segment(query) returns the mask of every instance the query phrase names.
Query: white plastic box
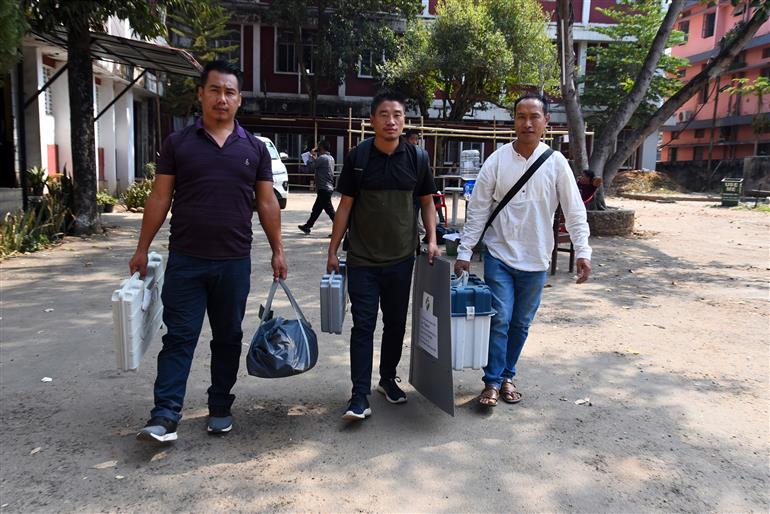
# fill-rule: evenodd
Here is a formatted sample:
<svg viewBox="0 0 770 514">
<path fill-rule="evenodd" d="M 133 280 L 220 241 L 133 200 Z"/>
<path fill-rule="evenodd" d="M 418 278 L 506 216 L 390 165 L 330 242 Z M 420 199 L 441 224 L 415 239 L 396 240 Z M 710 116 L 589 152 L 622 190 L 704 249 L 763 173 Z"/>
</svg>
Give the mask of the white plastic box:
<svg viewBox="0 0 770 514">
<path fill-rule="evenodd" d="M 163 258 L 154 251 L 148 255 L 147 275 L 142 280 L 138 272 L 128 279 L 121 282 L 121 287 L 112 293 L 112 303 L 117 367 L 125 371 L 137 369 L 142 357 L 162 325 L 163 304 L 161 300 L 164 272 Z"/>
<path fill-rule="evenodd" d="M 487 365 L 488 360 L 489 342 L 491 319 L 495 312 L 492 308 L 491 297 L 491 291 L 482 280 L 474 275 L 452 280 L 451 293 L 451 329 L 452 351 L 452 366 L 454 370 L 460 370 L 468 368 L 479 369 Z"/>
<path fill-rule="evenodd" d="M 340 264 L 340 273 L 336 273 L 324 274 L 320 282 L 321 326 L 321 331 L 327 333 L 341 334 L 347 305 L 346 278 L 344 271 L 344 263 Z"/>
</svg>

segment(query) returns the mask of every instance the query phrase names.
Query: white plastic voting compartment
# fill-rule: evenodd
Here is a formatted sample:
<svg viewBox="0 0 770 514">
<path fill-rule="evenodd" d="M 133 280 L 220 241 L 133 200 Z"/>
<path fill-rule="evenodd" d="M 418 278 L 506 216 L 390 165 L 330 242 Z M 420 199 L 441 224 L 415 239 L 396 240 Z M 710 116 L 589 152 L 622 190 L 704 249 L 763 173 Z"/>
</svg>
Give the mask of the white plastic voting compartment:
<svg viewBox="0 0 770 514">
<path fill-rule="evenodd" d="M 462 277 L 452 280 L 451 289 L 451 328 L 452 350 L 452 366 L 456 371 L 468 368 L 479 369 L 487 365 L 491 319 L 495 312 L 492 308 L 491 292 L 488 286 L 479 278 L 464 272 Z"/>
<path fill-rule="evenodd" d="M 161 327 L 163 308 L 160 296 L 163 284 L 164 270 L 163 258 L 154 251 L 148 255 L 147 273 L 142 280 L 137 272 L 129 279 L 122 281 L 120 288 L 113 292 L 112 301 L 117 367 L 124 371 L 137 369 L 141 359 L 153 339 Z"/>
<path fill-rule="evenodd" d="M 452 354 L 452 366 L 454 370 L 459 370 L 470 368 L 477 370 L 487 365 L 491 319 L 490 315 L 474 317 L 470 314 L 469 317 L 451 317 Z"/>
<path fill-rule="evenodd" d="M 320 283 L 321 317 L 321 331 L 327 333 L 341 334 L 345 315 L 347 308 L 346 277 L 343 263 L 340 264 L 340 273 L 336 273 L 324 274 Z"/>
</svg>

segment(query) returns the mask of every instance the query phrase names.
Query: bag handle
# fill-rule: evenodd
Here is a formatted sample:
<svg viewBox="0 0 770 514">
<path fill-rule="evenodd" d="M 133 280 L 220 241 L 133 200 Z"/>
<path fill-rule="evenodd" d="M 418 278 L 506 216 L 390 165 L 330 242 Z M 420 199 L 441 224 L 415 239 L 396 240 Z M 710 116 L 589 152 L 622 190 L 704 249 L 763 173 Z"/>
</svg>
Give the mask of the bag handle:
<svg viewBox="0 0 770 514">
<path fill-rule="evenodd" d="M 289 289 L 284 280 L 279 278 L 278 280 L 273 282 L 271 286 L 262 316 L 260 319 L 260 323 L 257 329 L 258 331 L 270 311 L 273 299 L 279 285 L 282 287 L 288 298 L 295 314 L 299 320 L 310 325 Z M 299 325 L 306 346 L 309 353 L 309 341 L 302 322 Z"/>
</svg>

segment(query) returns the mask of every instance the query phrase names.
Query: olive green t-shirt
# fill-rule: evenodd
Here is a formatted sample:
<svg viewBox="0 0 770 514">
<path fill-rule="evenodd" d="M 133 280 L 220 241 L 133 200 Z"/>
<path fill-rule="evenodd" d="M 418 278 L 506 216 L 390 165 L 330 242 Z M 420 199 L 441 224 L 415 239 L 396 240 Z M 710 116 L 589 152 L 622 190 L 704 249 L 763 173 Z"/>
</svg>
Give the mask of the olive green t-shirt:
<svg viewBox="0 0 770 514">
<path fill-rule="evenodd" d="M 418 243 L 415 204 L 415 197 L 434 194 L 436 190 L 432 172 L 426 164 L 423 169 L 419 169 L 416 148 L 402 140 L 393 154 L 388 155 L 380 151 L 372 143 L 368 163 L 362 171 L 355 170 L 355 149 L 348 154 L 338 181 L 337 191 L 354 199 L 349 228 L 347 262 L 348 266 L 388 266 L 402 261 L 414 254 Z"/>
</svg>

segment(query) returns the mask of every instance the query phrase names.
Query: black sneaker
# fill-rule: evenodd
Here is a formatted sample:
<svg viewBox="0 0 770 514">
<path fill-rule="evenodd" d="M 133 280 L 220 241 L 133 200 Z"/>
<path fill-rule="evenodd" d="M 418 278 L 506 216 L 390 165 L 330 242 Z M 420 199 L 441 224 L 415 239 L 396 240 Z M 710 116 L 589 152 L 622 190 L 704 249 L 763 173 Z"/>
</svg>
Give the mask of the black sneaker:
<svg viewBox="0 0 770 514">
<path fill-rule="evenodd" d="M 138 440 L 155 443 L 168 443 L 177 440 L 177 423 L 165 417 L 152 417 L 147 423 L 144 428 L 140 430 L 136 437 Z"/>
<path fill-rule="evenodd" d="M 222 435 L 227 433 L 232 429 L 233 423 L 233 418 L 229 407 L 223 407 L 209 406 L 209 415 L 207 425 L 207 432 L 211 435 Z"/>
<path fill-rule="evenodd" d="M 367 397 L 364 395 L 354 395 L 350 400 L 346 412 L 343 414 L 342 419 L 352 421 L 364 420 L 367 417 L 371 415 L 371 409 Z"/>
<path fill-rule="evenodd" d="M 311 228 L 304 224 L 302 225 L 298 225 L 298 229 L 304 233 L 305 235 L 310 234 L 311 230 Z"/>
<path fill-rule="evenodd" d="M 376 390 L 384 395 L 388 402 L 395 404 L 405 403 L 407 401 L 407 397 L 403 390 L 396 384 L 401 382 L 399 376 L 391 379 L 381 379 L 377 385 Z"/>
</svg>

